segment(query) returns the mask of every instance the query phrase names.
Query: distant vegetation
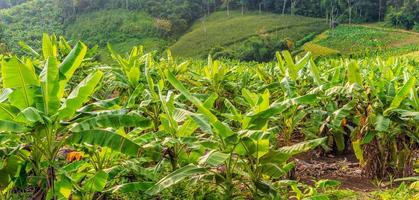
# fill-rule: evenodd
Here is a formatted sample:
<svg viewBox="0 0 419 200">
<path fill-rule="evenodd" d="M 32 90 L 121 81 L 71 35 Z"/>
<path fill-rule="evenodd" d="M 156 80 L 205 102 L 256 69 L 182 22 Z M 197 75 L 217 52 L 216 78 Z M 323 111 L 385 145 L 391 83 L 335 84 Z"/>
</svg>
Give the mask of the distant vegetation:
<svg viewBox="0 0 419 200">
<path fill-rule="evenodd" d="M 175 2 L 170 0 L 105 0 L 101 1 L 83 0 L 72 1 L 68 0 L 34 0 L 19 5 L 15 1 L 11 4 L 7 1 L 7 6 L 12 8 L 0 10 L 0 45 L 0 52 L 10 51 L 15 52 L 20 52 L 18 42 L 22 40 L 27 41 L 34 49 L 39 49 L 41 36 L 43 32 L 53 33 L 60 35 L 69 35 L 71 40 L 84 39 L 89 43 L 96 44 L 103 46 L 108 42 L 113 43 L 117 49 L 126 50 L 130 49 L 132 45 L 144 44 L 146 46 L 165 48 L 165 42 L 166 38 L 176 37 L 181 34 L 187 29 L 192 22 L 202 14 L 197 0 L 179 0 Z"/>
<path fill-rule="evenodd" d="M 305 45 L 304 49 L 318 55 L 339 54 L 351 56 L 387 55 L 400 55 L 415 51 L 419 51 L 419 33 L 407 32 L 394 29 L 388 29 L 375 26 L 342 25 L 335 29 L 326 31 L 326 32 L 319 36 L 312 42 Z M 326 54 L 324 48 L 331 49 Z"/>
<path fill-rule="evenodd" d="M 181 56 L 204 57 L 210 53 L 218 55 L 218 57 L 225 57 L 236 58 L 244 60 L 269 60 L 273 58 L 273 50 L 283 50 L 292 48 L 295 42 L 303 38 L 310 33 L 319 33 L 327 29 L 327 25 L 324 20 L 320 19 L 298 16 L 270 14 L 268 13 L 248 13 L 243 15 L 237 11 L 233 11 L 228 18 L 223 11 L 214 13 L 207 18 L 203 18 L 195 23 L 190 30 L 175 43 L 171 48 L 173 55 Z"/>
<path fill-rule="evenodd" d="M 100 10 L 81 15 L 72 23 L 65 27 L 64 32 L 70 39 L 77 40 L 88 41 L 88 44 L 93 45 L 97 44 L 100 46 L 104 47 L 109 43 L 118 51 L 122 52 L 126 52 L 130 51 L 131 47 L 141 44 L 148 50 L 165 50 L 167 47 L 167 40 L 157 25 L 157 21 L 145 12 L 140 12 L 128 11 L 124 9 L 112 9 L 110 10 Z M 110 57 L 106 48 L 102 49 L 101 54 L 105 59 L 109 59 Z"/>
<path fill-rule="evenodd" d="M 63 35 L 63 25 L 60 16 L 60 12 L 55 3 L 51 0 L 34 0 L 14 7 L 10 9 L 0 10 L 0 32 L 0 43 L 2 42 L 6 44 L 9 50 L 16 52 L 20 52 L 19 42 L 24 41 L 36 49 L 40 49 L 40 38 L 42 37 L 42 33 L 47 32 L 53 34 Z"/>
<path fill-rule="evenodd" d="M 387 26 L 419 31 L 419 1 L 410 0 L 297 0 L 182 0 L 89 0 L 0 0 L 0 53 L 12 52 L 22 53 L 19 47 L 19 41 L 26 41 L 36 50 L 40 49 L 41 32 L 45 32 L 68 36 L 73 41 L 81 39 L 90 44 L 97 44 L 102 47 L 111 42 L 117 51 L 126 52 L 134 45 L 144 45 L 150 50 L 161 50 L 171 45 L 174 55 L 181 56 L 206 57 L 209 52 L 217 58 L 228 58 L 244 60 L 268 61 L 273 59 L 273 52 L 280 50 L 291 50 L 295 54 L 306 48 L 318 50 L 317 55 L 353 55 L 352 50 L 342 50 L 339 45 L 346 46 L 352 42 L 344 35 L 351 34 L 343 28 L 338 28 L 333 35 L 325 41 L 316 41 L 301 47 L 327 28 L 334 28 L 342 23 L 379 22 Z M 355 44 L 360 41 L 365 41 L 359 47 L 366 45 L 372 52 L 392 50 L 388 55 L 407 53 L 415 50 L 414 45 L 395 44 L 387 45 L 380 41 L 370 40 L 369 34 L 381 34 L 368 29 Z M 332 44 L 342 39 L 349 42 L 346 44 Z M 101 52 L 102 58 L 110 59 L 108 53 Z M 390 35 L 383 38 L 398 40 Z M 289 15 L 281 18 L 278 14 Z M 300 16 L 313 17 L 315 18 L 304 18 Z"/>
<path fill-rule="evenodd" d="M 18 5 L 22 3 L 27 2 L 27 0 L 0 0 L 0 9 L 13 7 L 14 6 Z"/>
</svg>

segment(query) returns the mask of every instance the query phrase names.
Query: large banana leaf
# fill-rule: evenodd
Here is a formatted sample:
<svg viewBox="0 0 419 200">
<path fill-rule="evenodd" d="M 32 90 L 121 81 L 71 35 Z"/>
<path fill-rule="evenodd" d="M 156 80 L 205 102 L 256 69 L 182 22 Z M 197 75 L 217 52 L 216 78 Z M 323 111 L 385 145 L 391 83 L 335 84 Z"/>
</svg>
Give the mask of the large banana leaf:
<svg viewBox="0 0 419 200">
<path fill-rule="evenodd" d="M 288 98 L 294 98 L 298 95 L 297 92 L 295 82 L 296 81 L 292 81 L 288 76 L 285 76 L 281 81 L 280 83 L 282 88 L 287 95 Z"/>
<path fill-rule="evenodd" d="M 139 152 L 141 147 L 132 141 L 120 135 L 113 132 L 102 130 L 87 130 L 89 131 L 84 131 L 73 133 L 67 138 L 66 143 L 69 144 L 82 144 L 84 143 L 92 145 L 96 145 L 102 147 L 107 147 L 113 150 L 123 153 L 123 154 L 136 157 Z"/>
<path fill-rule="evenodd" d="M 178 90 L 193 104 L 205 115 L 209 118 L 210 122 L 214 122 L 219 120 L 217 118 L 213 113 L 212 115 L 211 111 L 206 108 L 201 101 L 191 94 L 176 78 L 169 70 L 165 70 L 165 73 L 167 77 L 169 82 Z"/>
<path fill-rule="evenodd" d="M 7 101 L 7 100 L 9 96 L 13 91 L 12 89 L 8 88 L 1 90 L 0 99 L 0 103 L 2 103 L 6 101 Z"/>
<path fill-rule="evenodd" d="M 172 85 L 174 87 L 182 93 L 192 104 L 196 106 L 201 113 L 206 116 L 211 124 L 216 130 L 219 135 L 224 139 L 235 134 L 231 129 L 231 128 L 226 125 L 218 120 L 218 118 L 208 109 L 207 109 L 203 103 L 189 92 L 176 78 L 169 70 L 165 70 L 165 74 L 168 79 L 168 80 Z"/>
<path fill-rule="evenodd" d="M 155 184 L 151 182 L 132 182 L 128 183 L 122 184 L 112 187 L 114 188 L 112 188 L 103 192 L 120 193 L 124 193 L 139 192 L 143 192 L 147 190 L 153 186 Z"/>
<path fill-rule="evenodd" d="M 352 84 L 355 83 L 362 85 L 362 78 L 360 70 L 359 65 L 357 62 L 353 61 L 351 62 L 350 63 L 349 61 L 347 74 L 348 78 L 348 82 Z"/>
<path fill-rule="evenodd" d="M 48 115 L 53 114 L 55 114 L 60 106 L 60 100 L 58 97 L 59 87 L 60 89 L 59 82 L 59 71 L 56 58 L 54 57 L 49 57 L 45 64 L 44 68 L 40 75 L 41 82 L 42 96 L 42 102 L 39 106 L 43 107 L 38 109 L 45 111 L 43 112 Z"/>
<path fill-rule="evenodd" d="M 22 41 L 18 41 L 20 42 L 18 43 L 20 47 L 21 47 L 23 51 L 27 53 L 36 56 L 34 57 L 38 57 L 40 56 L 38 52 L 37 52 L 31 47 L 29 45 Z"/>
<path fill-rule="evenodd" d="M 186 178 L 190 178 L 195 175 L 200 174 L 207 172 L 207 168 L 200 168 L 196 166 L 192 165 L 188 165 L 175 171 L 163 178 L 147 191 L 147 193 L 151 195 L 155 195 L 159 193 L 165 189 L 170 187 L 175 184 Z"/>
<path fill-rule="evenodd" d="M 146 128 L 151 126 L 151 120 L 148 119 L 136 114 L 120 115 L 116 114 L 118 115 L 100 115 L 96 117 L 90 118 L 86 120 L 76 124 L 71 130 L 73 132 L 78 132 L 82 131 L 95 129 L 100 128 L 108 128 L 133 127 Z"/>
<path fill-rule="evenodd" d="M 58 115 L 59 119 L 66 119 L 72 117 L 76 110 L 80 108 L 89 98 L 91 94 L 93 94 L 96 88 L 103 76 L 103 73 L 99 71 L 96 71 L 84 79 L 70 94 L 64 102 L 60 109 L 58 111 Z"/>
<path fill-rule="evenodd" d="M 106 172 L 102 171 L 98 171 L 94 176 L 88 179 L 85 183 L 82 189 L 88 192 L 102 192 L 105 187 L 109 176 Z"/>
<path fill-rule="evenodd" d="M 277 150 L 278 151 L 286 154 L 293 155 L 291 156 L 305 152 L 314 148 L 326 142 L 326 138 L 319 138 L 317 139 L 311 140 L 295 144 L 291 146 L 282 147 Z"/>
<path fill-rule="evenodd" d="M 391 111 L 399 107 L 403 100 L 408 97 L 412 89 L 413 90 L 414 88 L 416 83 L 416 79 L 415 77 L 411 77 L 399 90 L 391 103 L 390 107 L 383 113 L 386 115 Z"/>
<path fill-rule="evenodd" d="M 249 128 L 256 129 L 260 129 L 264 127 L 269 119 L 270 118 L 275 115 L 285 111 L 286 110 L 292 106 L 296 105 L 305 104 L 315 104 L 317 101 L 316 95 L 311 94 L 289 99 L 285 100 L 285 101 L 273 103 L 268 109 L 258 113 L 250 116 L 250 119 Z"/>
<path fill-rule="evenodd" d="M 44 33 L 42 39 L 42 49 L 43 57 L 45 60 L 51 57 L 57 58 L 57 46 L 54 44 L 53 44 L 56 40 L 57 39 L 53 36 L 52 35 L 52 40 L 48 34 Z"/>
<path fill-rule="evenodd" d="M 0 120 L 9 120 L 14 119 L 19 112 L 19 109 L 9 104 L 5 103 L 0 103 Z"/>
<path fill-rule="evenodd" d="M 20 112 L 15 119 L 16 122 L 18 122 L 29 125 L 30 126 L 36 123 L 40 123 L 45 124 L 44 119 L 41 112 L 35 108 L 31 107 L 28 107 Z"/>
<path fill-rule="evenodd" d="M 31 106 L 34 102 L 35 92 L 32 88 L 34 86 L 38 86 L 39 82 L 37 78 L 33 67 L 24 64 L 19 61 L 16 57 L 12 57 L 9 61 L 3 60 L 1 64 L 1 68 L 3 84 L 3 88 L 10 88 L 15 90 L 9 96 L 9 101 L 15 106 L 21 109 Z"/>
<path fill-rule="evenodd" d="M 342 122 L 342 120 L 352 114 L 351 113 L 351 112 L 356 104 L 356 102 L 355 101 L 351 101 L 343 106 L 343 107 L 333 112 L 332 121 L 331 119 L 331 124 L 330 124 L 332 129 L 334 140 L 339 151 L 343 151 L 345 147 L 345 143 L 343 130 L 341 126 Z"/>
<path fill-rule="evenodd" d="M 205 164 L 207 164 L 211 166 L 217 166 L 223 164 L 230 156 L 231 155 L 227 154 L 214 150 L 210 152 L 209 152 L 205 155 L 201 157 L 199 163 L 200 165 Z"/>
<path fill-rule="evenodd" d="M 25 131 L 26 131 L 26 127 L 18 123 L 11 121 L 4 120 L 0 120 L 0 132 L 8 132 L 17 133 L 21 133 Z"/>
<path fill-rule="evenodd" d="M 326 141 L 326 138 L 318 138 L 320 139 L 316 139 L 303 142 L 295 144 L 291 146 L 289 146 L 283 147 L 277 150 L 274 150 L 270 151 L 266 154 L 260 158 L 260 163 L 263 164 L 272 163 L 276 165 L 280 165 L 285 164 L 285 162 L 293 156 L 310 150 L 322 144 Z M 267 167 L 270 168 L 270 166 Z"/>
<path fill-rule="evenodd" d="M 60 73 L 65 77 L 60 79 L 60 90 L 58 96 L 61 99 L 63 97 L 66 84 L 71 78 L 76 70 L 78 69 L 82 62 L 87 52 L 87 47 L 83 43 L 79 42 L 77 44 L 66 57 L 63 62 L 59 65 L 59 69 Z"/>
<path fill-rule="evenodd" d="M 313 60 L 310 60 L 308 67 L 309 72 L 310 70 L 310 75 L 311 75 L 315 83 L 319 86 L 322 84 L 320 76 L 320 72 L 317 66 Z"/>
</svg>

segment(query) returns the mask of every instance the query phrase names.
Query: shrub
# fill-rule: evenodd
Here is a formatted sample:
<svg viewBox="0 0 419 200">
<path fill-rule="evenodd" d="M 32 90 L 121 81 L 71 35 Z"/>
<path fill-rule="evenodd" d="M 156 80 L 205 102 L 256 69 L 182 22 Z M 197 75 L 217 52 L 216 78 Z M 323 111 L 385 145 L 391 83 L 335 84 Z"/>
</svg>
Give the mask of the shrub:
<svg viewBox="0 0 419 200">
<path fill-rule="evenodd" d="M 171 33 L 173 29 L 171 21 L 164 19 L 156 19 L 154 25 L 157 28 L 161 35 L 166 36 L 167 36 Z"/>
<path fill-rule="evenodd" d="M 413 31 L 418 32 L 419 32 L 419 22 L 416 22 L 412 29 Z"/>
<path fill-rule="evenodd" d="M 419 12 L 417 11 L 417 7 L 419 7 L 419 2 L 416 2 L 411 5 L 409 4 L 405 5 L 404 7 L 399 10 L 395 10 L 394 8 L 390 7 L 387 12 L 387 14 L 385 20 L 387 24 L 392 26 L 405 28 L 408 29 L 412 29 L 418 21 L 419 19 Z"/>
<path fill-rule="evenodd" d="M 214 58 L 219 58 L 236 59 L 244 61 L 263 61 L 261 62 L 271 61 L 275 56 L 275 51 L 289 50 L 294 46 L 294 42 L 292 40 L 288 39 L 278 41 L 268 36 L 257 37 L 256 36 L 251 37 L 243 43 L 237 46 L 234 46 L 231 48 L 216 47 L 211 49 L 210 54 L 214 56 Z"/>
</svg>

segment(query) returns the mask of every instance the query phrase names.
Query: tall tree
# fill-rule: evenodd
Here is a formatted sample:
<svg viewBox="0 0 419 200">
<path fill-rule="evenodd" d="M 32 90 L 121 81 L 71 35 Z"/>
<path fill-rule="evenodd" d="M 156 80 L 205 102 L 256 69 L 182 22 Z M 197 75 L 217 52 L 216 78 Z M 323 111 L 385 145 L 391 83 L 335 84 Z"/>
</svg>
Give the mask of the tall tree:
<svg viewBox="0 0 419 200">
<path fill-rule="evenodd" d="M 348 21 L 350 25 L 352 21 L 352 0 L 347 0 L 348 8 Z"/>
<path fill-rule="evenodd" d="M 282 13 L 284 16 L 286 7 L 287 1 L 288 0 L 283 0 L 283 4 Z"/>
<path fill-rule="evenodd" d="M 222 0 L 224 5 L 226 8 L 227 16 L 230 16 L 230 9 L 229 8 L 230 4 L 230 0 Z"/>
</svg>

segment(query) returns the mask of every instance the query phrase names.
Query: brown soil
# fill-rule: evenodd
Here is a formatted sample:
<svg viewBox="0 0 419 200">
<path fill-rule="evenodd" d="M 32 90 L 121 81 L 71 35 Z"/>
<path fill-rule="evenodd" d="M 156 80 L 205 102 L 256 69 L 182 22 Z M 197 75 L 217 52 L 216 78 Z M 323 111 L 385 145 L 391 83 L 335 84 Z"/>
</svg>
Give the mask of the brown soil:
<svg viewBox="0 0 419 200">
<path fill-rule="evenodd" d="M 392 186 L 388 180 L 376 181 L 364 175 L 358 161 L 353 152 L 349 151 L 345 154 L 337 155 L 328 154 L 324 155 L 324 152 L 319 149 L 316 150 L 313 150 L 295 157 L 294 161 L 296 165 L 294 173 L 292 177 L 299 181 L 310 185 L 314 185 L 316 181 L 327 179 L 332 180 L 336 180 L 341 182 L 340 189 L 349 189 L 361 193 L 365 193 L 375 191 L 381 189 L 387 189 L 397 187 L 401 182 L 395 182 Z M 305 140 L 302 133 L 294 133 L 288 144 L 280 133 L 277 138 L 277 143 L 278 147 L 295 144 Z M 413 161 L 419 163 L 419 149 L 413 152 Z"/>
<path fill-rule="evenodd" d="M 350 189 L 355 191 L 366 192 L 372 191 L 377 189 L 372 180 L 362 175 L 362 171 L 355 156 L 350 154 L 345 155 L 341 155 L 335 156 L 329 155 L 321 157 L 316 155 L 317 154 L 313 151 L 299 156 L 295 159 L 296 167 L 295 175 L 297 179 L 308 184 L 313 185 L 315 180 L 327 179 L 332 180 L 336 180 L 341 182 L 341 189 Z"/>
</svg>

